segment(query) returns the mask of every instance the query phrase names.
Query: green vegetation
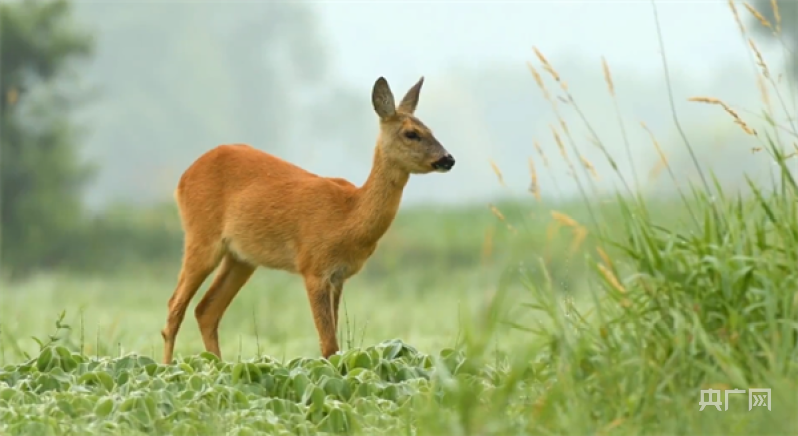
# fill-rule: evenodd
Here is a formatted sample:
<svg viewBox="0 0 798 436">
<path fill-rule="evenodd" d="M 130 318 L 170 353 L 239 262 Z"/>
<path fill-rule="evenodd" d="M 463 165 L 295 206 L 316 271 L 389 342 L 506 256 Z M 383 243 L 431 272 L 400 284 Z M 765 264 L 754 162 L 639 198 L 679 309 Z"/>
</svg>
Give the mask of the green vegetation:
<svg viewBox="0 0 798 436">
<path fill-rule="evenodd" d="M 706 97 L 707 109 L 727 110 L 739 132 L 760 142 L 754 158 L 774 161 L 770 186 L 760 186 L 746 178 L 746 192 L 722 190 L 711 173 L 698 168 L 698 182 L 690 184 L 672 178 L 673 195 L 652 199 L 622 192 L 616 196 L 596 196 L 589 165 L 579 163 L 575 127 L 558 125 L 554 137 L 580 186 L 583 202 L 552 204 L 534 199 L 497 204 L 491 209 L 404 210 L 366 269 L 347 284 L 342 305 L 341 353 L 328 360 L 318 358 L 317 340 L 300 277 L 261 270 L 232 304 L 220 328 L 223 360 L 204 353 L 196 326 L 188 319 L 178 336 L 175 363 L 161 365 L 161 329 L 179 260 L 179 233 L 171 206 L 138 213 L 119 209 L 97 219 L 115 231 L 116 243 L 152 254 L 149 262 L 120 250 L 94 253 L 109 272 L 93 277 L 57 269 L 5 287 L 0 314 L 0 434 L 191 435 L 321 434 L 506 435 L 559 434 L 639 435 L 644 434 L 783 435 L 798 430 L 798 249 L 798 185 L 791 170 L 797 132 L 784 102 L 770 73 L 761 79 L 772 94 L 765 102 L 766 122 L 755 125 L 718 100 Z M 771 388 L 771 409 L 756 407 L 749 411 L 747 395 L 731 394 L 727 411 L 723 389 Z M 700 411 L 701 389 L 720 389 L 721 411 L 710 405 Z M 577 98 L 563 84 L 558 91 L 572 108 L 579 109 Z M 555 68 L 539 53 L 542 70 L 558 79 Z M 56 331 L 45 340 L 40 338 L 56 319 Z M 533 77 L 550 96 L 536 68 Z M 617 175 L 623 186 L 638 183 Z M 669 177 L 667 161 L 659 177 Z M 683 137 L 691 154 L 691 138 Z"/>
<path fill-rule="evenodd" d="M 91 53 L 92 41 L 90 36 L 78 30 L 68 21 L 70 7 L 65 1 L 42 3 L 37 2 L 7 3 L 0 4 L 0 39 L 2 46 L 0 53 L 0 159 L 0 222 L 2 229 L 0 239 L 3 273 L 15 276 L 56 265 L 76 241 L 74 237 L 82 228 L 84 221 L 80 194 L 91 173 L 91 168 L 78 159 L 77 130 L 68 110 L 76 103 L 75 95 L 52 84 L 74 85 L 67 79 L 76 61 L 85 60 Z"/>
</svg>

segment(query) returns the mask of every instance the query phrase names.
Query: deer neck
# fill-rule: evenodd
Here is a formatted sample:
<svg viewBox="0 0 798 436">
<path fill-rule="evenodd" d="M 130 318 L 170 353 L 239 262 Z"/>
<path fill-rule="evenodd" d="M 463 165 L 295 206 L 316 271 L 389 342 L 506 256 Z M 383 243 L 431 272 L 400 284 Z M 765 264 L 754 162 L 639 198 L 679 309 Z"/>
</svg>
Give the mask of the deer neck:
<svg viewBox="0 0 798 436">
<path fill-rule="evenodd" d="M 376 243 L 385 233 L 392 223 L 398 211 L 404 189 L 409 179 L 409 173 L 391 163 L 378 144 L 375 150 L 372 169 L 368 178 L 364 184 L 359 190 L 359 195 L 355 214 L 357 225 L 356 233 L 358 238 L 368 243 Z"/>
</svg>

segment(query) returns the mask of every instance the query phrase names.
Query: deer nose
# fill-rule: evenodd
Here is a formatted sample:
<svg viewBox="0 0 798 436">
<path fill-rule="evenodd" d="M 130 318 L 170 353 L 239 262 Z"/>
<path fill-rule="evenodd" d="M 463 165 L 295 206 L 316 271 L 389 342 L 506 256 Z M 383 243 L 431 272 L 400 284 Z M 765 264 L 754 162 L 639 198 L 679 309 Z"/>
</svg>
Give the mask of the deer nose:
<svg viewBox="0 0 798 436">
<path fill-rule="evenodd" d="M 451 154 L 446 154 L 446 155 L 432 164 L 432 167 L 437 170 L 443 170 L 447 171 L 451 169 L 455 164 L 455 160 Z"/>
</svg>

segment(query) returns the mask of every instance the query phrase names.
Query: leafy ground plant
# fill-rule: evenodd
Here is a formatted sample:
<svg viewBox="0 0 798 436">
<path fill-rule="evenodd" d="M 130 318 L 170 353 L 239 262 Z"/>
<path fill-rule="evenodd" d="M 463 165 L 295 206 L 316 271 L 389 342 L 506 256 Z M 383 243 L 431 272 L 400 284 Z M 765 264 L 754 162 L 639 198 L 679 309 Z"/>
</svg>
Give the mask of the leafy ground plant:
<svg viewBox="0 0 798 436">
<path fill-rule="evenodd" d="M 246 435 L 257 434 L 311 434 L 330 433 L 395 434 L 408 432 L 420 401 L 446 397 L 435 374 L 441 372 L 450 377 L 469 375 L 491 384 L 489 373 L 476 374 L 462 353 L 449 349 L 432 358 L 395 339 L 366 349 L 352 349 L 329 360 L 298 358 L 284 364 L 267 357 L 232 363 L 223 362 L 208 353 L 185 358 L 173 365 L 162 365 L 145 356 L 129 355 L 116 358 L 89 358 L 56 344 L 45 345 L 38 356 L 20 364 L 6 366 L 0 373 L 0 429 L 6 434 L 168 434 L 183 435 L 216 434 Z"/>
</svg>

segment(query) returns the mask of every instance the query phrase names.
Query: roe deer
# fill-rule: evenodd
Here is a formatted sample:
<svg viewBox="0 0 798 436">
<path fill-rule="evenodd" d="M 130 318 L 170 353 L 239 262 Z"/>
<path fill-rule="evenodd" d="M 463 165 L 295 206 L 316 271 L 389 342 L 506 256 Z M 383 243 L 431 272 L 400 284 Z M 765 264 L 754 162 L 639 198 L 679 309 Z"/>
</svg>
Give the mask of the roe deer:
<svg viewBox="0 0 798 436">
<path fill-rule="evenodd" d="M 190 301 L 209 274 L 220 265 L 214 280 L 196 308 L 195 314 L 206 350 L 221 358 L 218 336 L 220 320 L 233 299 L 258 266 L 290 272 L 303 277 L 323 357 L 328 358 L 339 350 L 336 335 L 339 303 L 345 281 L 361 269 L 395 218 L 409 175 L 449 171 L 456 161 L 421 121 L 414 116 L 424 78 L 411 87 L 397 106 L 387 81 L 381 76 L 373 85 L 372 103 L 379 120 L 379 131 L 370 174 L 363 186 L 357 187 L 344 179 L 322 177 L 245 144 L 220 145 L 200 156 L 181 176 L 175 194 L 184 233 L 184 254 L 176 288 L 169 301 L 166 325 L 162 332 L 164 343 L 163 363 L 172 362 L 175 340 Z"/>
</svg>

